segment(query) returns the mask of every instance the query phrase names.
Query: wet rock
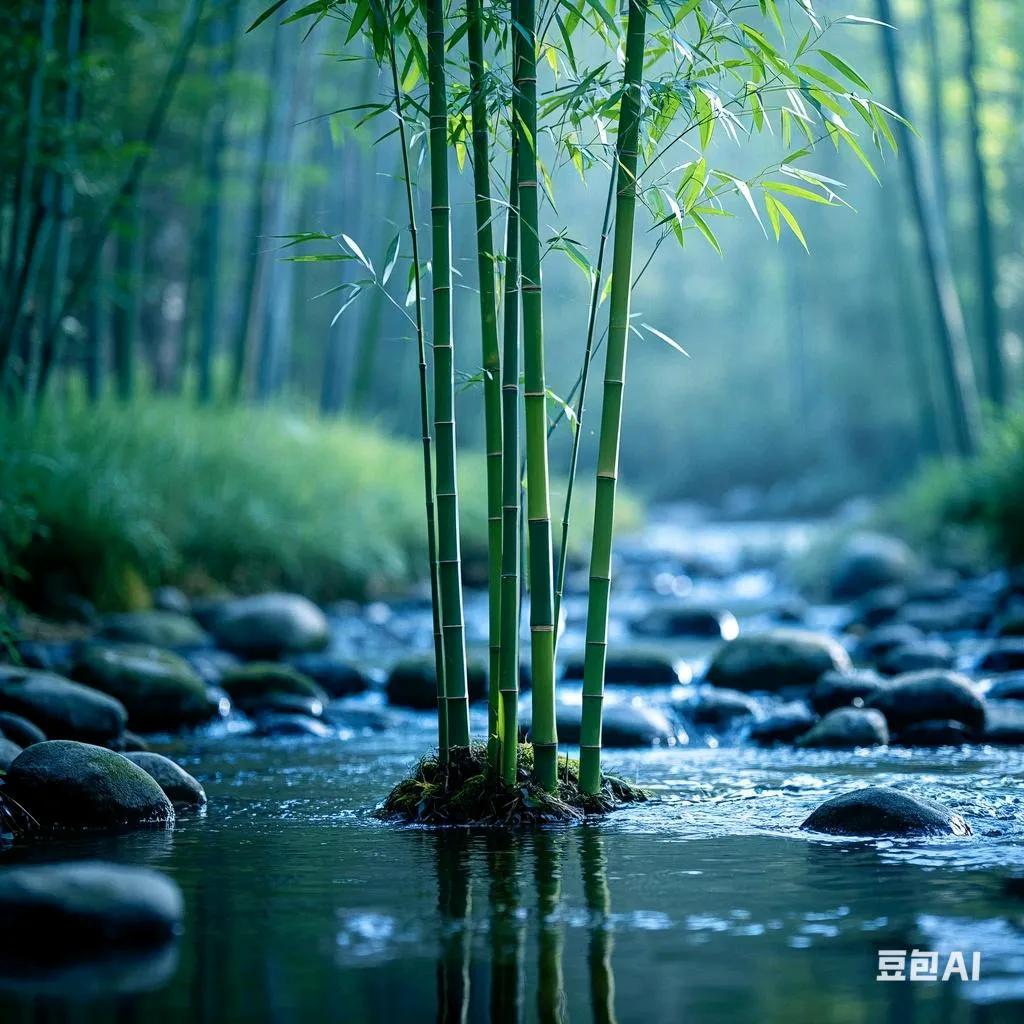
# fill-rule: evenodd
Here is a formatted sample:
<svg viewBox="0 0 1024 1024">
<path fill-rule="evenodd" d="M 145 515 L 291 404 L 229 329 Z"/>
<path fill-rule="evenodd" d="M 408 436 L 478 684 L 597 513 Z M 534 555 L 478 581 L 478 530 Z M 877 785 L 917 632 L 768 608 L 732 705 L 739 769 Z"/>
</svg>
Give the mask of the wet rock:
<svg viewBox="0 0 1024 1024">
<path fill-rule="evenodd" d="M 922 573 L 911 580 L 907 585 L 906 592 L 908 601 L 913 603 L 924 602 L 941 602 L 950 600 L 957 595 L 960 583 L 960 579 L 957 573 L 951 570 L 932 569 Z"/>
<path fill-rule="evenodd" d="M 1024 670 L 1024 639 L 1005 639 L 997 642 L 982 656 L 977 665 L 979 671 L 985 672 L 1000 673 L 1012 672 Z"/>
<path fill-rule="evenodd" d="M 145 731 L 171 730 L 196 725 L 208 721 L 219 713 L 218 702 L 211 696 L 202 680 L 182 658 L 168 651 L 152 647 L 132 645 L 114 646 L 93 645 L 84 649 L 75 665 L 74 674 L 76 679 L 116 698 L 125 705 L 132 727 Z"/>
<path fill-rule="evenodd" d="M 944 641 L 936 638 L 922 640 L 894 647 L 878 658 L 875 666 L 883 675 L 892 676 L 929 669 L 948 669 L 954 664 L 954 653 L 952 647 Z"/>
<path fill-rule="evenodd" d="M 909 603 L 902 608 L 898 615 L 899 620 L 914 626 L 926 633 L 955 633 L 975 631 L 982 629 L 986 626 L 991 616 L 991 608 L 967 601 L 955 599 L 941 602 L 921 602 Z"/>
<path fill-rule="evenodd" d="M 816 809 L 801 825 L 802 829 L 836 835 L 908 837 L 926 835 L 946 835 L 965 836 L 973 834 L 970 827 L 961 816 L 932 800 L 914 797 L 900 791 L 885 787 L 870 787 L 831 798 Z"/>
<path fill-rule="evenodd" d="M 138 751 L 124 753 L 127 759 L 141 768 L 154 779 L 175 807 L 200 807 L 206 805 L 207 799 L 203 787 L 196 779 L 172 760 L 158 753 Z"/>
<path fill-rule="evenodd" d="M 323 690 L 306 675 L 289 666 L 275 663 L 252 663 L 226 673 L 221 684 L 236 706 L 248 714 L 266 711 L 278 711 L 289 713 L 321 714 L 328 697 Z"/>
<path fill-rule="evenodd" d="M 720 647 L 713 657 L 706 673 L 707 680 L 716 685 L 747 691 L 765 690 L 772 691 L 791 686 L 813 685 L 826 672 L 832 670 L 846 671 L 852 668 L 848 654 L 838 642 L 825 635 L 801 630 L 778 629 L 763 633 L 740 637 Z"/>
<path fill-rule="evenodd" d="M 924 635 L 918 628 L 905 623 L 894 623 L 883 625 L 873 629 L 861 638 L 857 648 L 857 655 L 860 661 L 875 663 L 897 648 L 914 645 L 925 640 Z"/>
<path fill-rule="evenodd" d="M 801 702 L 791 702 L 778 707 L 762 719 L 751 726 L 750 739 L 760 745 L 770 745 L 778 743 L 791 743 L 811 729 L 817 720 L 815 715 L 807 705 Z"/>
<path fill-rule="evenodd" d="M 1024 701 L 1024 672 L 1012 673 L 995 681 L 988 690 L 986 694 L 987 699 L 1011 700 Z M 3 726 L 2 720 L 0 720 L 0 731 Z"/>
<path fill-rule="evenodd" d="M 329 636 L 327 619 L 319 608 L 305 597 L 284 593 L 269 593 L 231 601 L 218 612 L 209 626 L 219 646 L 244 657 L 275 659 L 304 652 L 321 650 L 327 646 Z"/>
<path fill-rule="evenodd" d="M 169 649 L 209 646 L 210 638 L 192 618 L 174 611 L 153 611 L 124 613 L 105 616 L 97 639 L 117 643 L 139 644 Z"/>
<path fill-rule="evenodd" d="M 663 607 L 653 608 L 632 624 L 633 632 L 641 636 L 661 638 L 683 638 L 729 640 L 735 638 L 739 632 L 739 625 L 731 612 L 698 607 L 684 607 Z"/>
<path fill-rule="evenodd" d="M 365 692 L 370 686 L 370 681 L 365 672 L 353 664 L 328 654 L 308 653 L 291 658 L 289 662 L 293 667 L 313 680 L 333 699 Z"/>
<path fill-rule="evenodd" d="M 916 571 L 915 557 L 906 544 L 896 538 L 874 533 L 861 533 L 853 536 L 845 544 L 832 570 L 830 590 L 833 598 L 837 600 L 848 600 L 857 598 L 877 588 L 890 584 L 906 583 Z"/>
<path fill-rule="evenodd" d="M 986 719 L 982 741 L 995 745 L 1024 745 L 1024 704 L 1014 700 L 987 700 L 986 705 Z"/>
<path fill-rule="evenodd" d="M 967 678 L 951 671 L 923 671 L 895 677 L 890 684 L 867 701 L 866 706 L 877 709 L 884 714 L 892 731 L 898 732 L 915 723 L 933 720 L 949 720 L 960 722 L 977 732 L 983 729 L 985 722 L 985 704 Z"/>
<path fill-rule="evenodd" d="M 141 752 L 148 751 L 150 748 L 147 742 L 141 737 L 135 733 L 129 730 L 125 730 L 121 737 L 105 745 L 110 749 L 120 753 L 133 752 Z"/>
<path fill-rule="evenodd" d="M 421 710 L 435 709 L 437 705 L 437 689 L 435 669 L 433 659 L 428 657 L 417 657 L 402 660 L 395 664 L 387 676 L 386 693 L 389 704 Z M 468 667 L 468 688 L 470 701 L 484 700 L 487 695 L 487 670 L 482 664 L 471 662 Z"/>
<path fill-rule="evenodd" d="M 602 723 L 602 745 L 608 749 L 647 748 L 658 744 L 667 745 L 677 742 L 677 731 L 665 714 L 656 709 L 631 703 L 606 703 L 603 710 Z M 557 728 L 560 742 L 568 744 L 578 744 L 580 739 L 582 705 L 560 702 L 557 707 Z M 528 735 L 530 726 L 530 717 L 528 713 L 523 716 L 520 728 Z"/>
<path fill-rule="evenodd" d="M 868 670 L 852 670 L 846 673 L 833 671 L 826 672 L 817 682 L 811 692 L 809 697 L 811 705 L 818 714 L 825 714 L 838 708 L 862 706 L 864 701 L 886 685 L 886 681 L 875 672 Z"/>
<path fill-rule="evenodd" d="M 27 670 L 0 670 L 0 709 L 28 718 L 53 739 L 73 739 L 103 743 L 122 735 L 127 719 L 127 711 L 122 703 L 106 694 L 50 673 Z"/>
<path fill-rule="evenodd" d="M 0 712 L 0 735 L 22 747 L 26 747 L 38 742 L 42 742 L 47 738 L 43 730 L 27 719 L 19 715 L 9 712 Z"/>
<path fill-rule="evenodd" d="M 66 642 L 21 641 L 17 645 L 18 656 L 24 668 L 44 671 L 63 676 L 69 675 L 74 660 L 75 644 Z"/>
<path fill-rule="evenodd" d="M 958 746 L 972 742 L 976 737 L 976 733 L 960 722 L 949 720 L 928 720 L 909 725 L 898 733 L 893 742 L 901 746 L 914 747 L 927 747 Z"/>
<path fill-rule="evenodd" d="M 173 808 L 153 778 L 122 755 L 98 746 L 67 740 L 51 740 L 28 747 L 15 760 L 7 773 L 6 784 L 11 795 L 45 828 L 83 828 L 168 823 L 174 820 Z"/>
<path fill-rule="evenodd" d="M 993 623 L 993 630 L 998 637 L 1019 637 L 1024 638 L 1024 605 L 1016 601 L 1011 607 L 1001 613 Z"/>
<path fill-rule="evenodd" d="M 807 748 L 848 749 L 888 744 L 890 738 L 885 718 L 879 711 L 844 706 L 830 712 L 797 740 L 796 745 Z"/>
<path fill-rule="evenodd" d="M 893 620 L 907 600 L 905 587 L 893 585 L 872 590 L 857 601 L 853 609 L 853 621 L 871 629 L 887 623 Z"/>
<path fill-rule="evenodd" d="M 255 722 L 254 735 L 265 737 L 301 736 L 325 739 L 335 737 L 335 732 L 320 720 L 301 714 L 268 713 L 259 715 Z"/>
<path fill-rule="evenodd" d="M 13 867 L 0 870 L 0 947 L 20 953 L 43 953 L 46 957 L 79 949 L 86 951 L 102 946 L 134 947 L 167 941 L 179 930 L 183 917 L 183 900 L 177 885 L 164 875 L 150 869 L 90 861 Z"/>
<path fill-rule="evenodd" d="M 154 608 L 161 611 L 176 613 L 188 617 L 191 613 L 189 598 L 179 589 L 172 586 L 162 586 L 155 589 L 152 596 Z"/>
<path fill-rule="evenodd" d="M 21 752 L 23 748 L 13 741 L 0 735 L 0 770 L 6 771 Z"/>
<path fill-rule="evenodd" d="M 241 665 L 240 659 L 228 652 L 215 649 L 182 652 L 182 657 L 207 685 L 219 687 L 225 674 Z"/>
<path fill-rule="evenodd" d="M 392 728 L 394 723 L 393 716 L 385 709 L 353 707 L 346 701 L 332 702 L 325 707 L 323 716 L 330 724 L 339 728 L 357 732 L 382 732 Z"/>
<path fill-rule="evenodd" d="M 628 647 L 609 650 L 606 661 L 605 685 L 665 686 L 690 681 L 690 671 L 684 663 L 678 663 L 657 651 Z M 584 658 L 574 657 L 567 660 L 563 675 L 564 681 L 577 682 L 584 680 Z"/>
<path fill-rule="evenodd" d="M 679 709 L 689 721 L 697 725 L 707 725 L 721 728 L 729 726 L 739 721 L 760 715 L 757 702 L 748 695 L 739 691 L 723 688 L 709 687 L 702 690 L 695 700 L 678 705 Z"/>
</svg>

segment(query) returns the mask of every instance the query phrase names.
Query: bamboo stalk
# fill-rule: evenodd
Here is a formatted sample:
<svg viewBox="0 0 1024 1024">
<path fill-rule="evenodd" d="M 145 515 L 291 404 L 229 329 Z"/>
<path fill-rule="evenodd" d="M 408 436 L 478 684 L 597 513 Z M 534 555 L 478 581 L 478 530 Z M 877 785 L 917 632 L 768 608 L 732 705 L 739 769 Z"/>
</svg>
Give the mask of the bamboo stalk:
<svg viewBox="0 0 1024 1024">
<path fill-rule="evenodd" d="M 445 663 L 442 640 L 437 555 L 437 540 L 428 389 L 425 334 L 422 309 L 422 284 L 417 227 L 409 157 L 409 151 L 394 37 L 394 33 L 388 33 L 389 56 L 395 111 L 397 118 L 413 266 L 421 431 L 430 586 L 431 592 L 434 658 L 438 697 L 438 724 L 439 756 L 442 762 L 446 760 L 449 745 L 445 678 Z M 385 4 L 386 24 L 392 24 L 390 5 Z"/>
<path fill-rule="evenodd" d="M 441 625 L 445 665 L 445 696 L 450 747 L 470 745 L 461 565 L 454 389 L 454 348 L 452 328 L 451 249 L 447 133 L 447 92 L 445 74 L 444 0 L 426 0 L 427 40 L 430 177 L 431 183 L 432 253 L 432 340 L 434 355 L 434 403 L 437 473 L 438 555 Z"/>
<path fill-rule="evenodd" d="M 519 200 L 517 183 L 519 159 L 518 133 L 512 132 L 508 215 L 506 228 L 503 324 L 502 395 L 502 568 L 501 572 L 499 686 L 501 701 L 501 770 L 503 781 L 508 785 L 515 784 L 518 761 L 518 733 L 520 590 L 521 584 L 520 503 L 521 495 L 519 397 Z M 513 31 L 513 52 L 517 34 Z M 518 0 L 512 0 L 514 11 Z"/>
<path fill-rule="evenodd" d="M 534 773 L 539 784 L 549 792 L 557 789 L 557 741 L 554 670 L 553 568 L 550 511 L 541 273 L 541 247 L 539 234 L 536 64 L 536 19 L 535 0 L 518 0 L 519 29 L 518 53 L 514 73 L 514 104 L 519 145 L 518 185 L 520 209 L 521 293 L 524 339 L 523 344 L 528 536 L 529 544 L 531 659 L 533 690 L 532 736 L 535 759 Z"/>
<path fill-rule="evenodd" d="M 484 69 L 481 0 L 467 0 L 466 7 L 472 125 L 472 140 L 483 375 L 487 482 L 489 637 L 488 757 L 492 770 L 497 771 L 500 757 L 501 711 L 500 688 L 500 614 L 502 554 L 502 404 L 495 279 L 495 264 L 490 177 L 490 162 Z"/>
<path fill-rule="evenodd" d="M 581 737 L 580 783 L 584 793 L 595 794 L 601 786 L 601 728 L 607 644 L 613 529 L 625 371 L 628 343 L 636 188 L 647 0 L 629 0 L 623 85 L 616 146 L 617 176 L 611 293 L 598 461 L 585 653 Z"/>
</svg>

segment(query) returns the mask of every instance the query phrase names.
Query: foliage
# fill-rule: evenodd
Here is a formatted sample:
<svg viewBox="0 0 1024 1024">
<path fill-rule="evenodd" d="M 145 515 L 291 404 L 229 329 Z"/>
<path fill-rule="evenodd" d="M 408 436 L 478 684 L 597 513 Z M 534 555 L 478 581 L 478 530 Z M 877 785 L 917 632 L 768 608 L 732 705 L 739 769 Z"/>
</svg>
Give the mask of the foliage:
<svg viewBox="0 0 1024 1024">
<path fill-rule="evenodd" d="M 127 406 L 111 402 L 92 409 L 76 403 L 64 411 L 48 408 L 36 423 L 8 417 L 0 425 L 0 566 L 7 586 L 20 595 L 39 595 L 49 572 L 67 573 L 72 590 L 111 608 L 138 602 L 139 589 L 127 582 L 138 575 L 146 584 L 177 583 L 192 591 L 222 588 L 245 591 L 278 587 L 294 589 L 323 600 L 370 595 L 421 579 L 425 563 L 419 446 L 347 420 L 327 422 L 308 415 L 256 408 L 198 410 L 181 400 L 148 398 Z M 466 458 L 462 467 L 467 555 L 480 558 L 486 543 L 482 459 Z M 636 503 L 626 506 L 622 522 L 637 522 Z"/>
</svg>

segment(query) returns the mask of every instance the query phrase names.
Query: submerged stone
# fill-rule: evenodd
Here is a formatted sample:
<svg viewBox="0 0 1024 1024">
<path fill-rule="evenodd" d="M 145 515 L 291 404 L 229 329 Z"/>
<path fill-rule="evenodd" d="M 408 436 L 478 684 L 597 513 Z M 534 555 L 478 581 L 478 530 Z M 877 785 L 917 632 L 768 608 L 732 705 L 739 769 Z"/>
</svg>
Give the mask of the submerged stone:
<svg viewBox="0 0 1024 1024">
<path fill-rule="evenodd" d="M 897 732 L 914 723 L 932 720 L 950 720 L 960 722 L 977 732 L 984 728 L 985 720 L 985 704 L 968 679 L 956 673 L 945 671 L 924 671 L 895 677 L 890 684 L 867 701 L 866 706 L 877 709 L 885 715 L 891 729 Z"/>
<path fill-rule="evenodd" d="M 777 743 L 791 743 L 812 728 L 818 718 L 807 705 L 801 702 L 790 702 L 776 708 L 765 717 L 751 726 L 749 739 L 760 745 L 771 745 Z"/>
<path fill-rule="evenodd" d="M 109 695 L 51 673 L 30 670 L 4 669 L 0 671 L 0 709 L 29 719 L 50 737 L 104 743 L 121 735 L 128 717 L 125 705 Z"/>
<path fill-rule="evenodd" d="M 848 671 L 851 667 L 849 656 L 841 644 L 829 636 L 808 631 L 789 629 L 776 629 L 764 633 L 742 636 L 720 647 L 713 657 L 706 673 L 707 680 L 715 685 L 746 691 L 773 691 L 792 686 L 813 685 L 826 672 L 831 670 Z"/>
<path fill-rule="evenodd" d="M 929 835 L 943 835 L 966 836 L 972 834 L 972 830 L 962 817 L 936 802 L 928 799 L 915 797 L 897 790 L 885 787 L 870 787 L 831 798 L 818 807 L 801 825 L 802 829 L 836 835 L 887 837 L 903 837 Z"/>
<path fill-rule="evenodd" d="M 809 748 L 849 749 L 887 744 L 890 739 L 885 717 L 878 711 L 860 708 L 844 707 L 831 711 L 796 741 L 798 746 Z"/>
<path fill-rule="evenodd" d="M 190 774 L 169 758 L 154 752 L 132 751 L 122 755 L 150 775 L 175 807 L 200 807 L 206 805 L 207 799 L 203 786 Z"/>
<path fill-rule="evenodd" d="M 971 742 L 976 736 L 975 732 L 960 722 L 949 720 L 927 720 L 909 725 L 898 733 L 893 742 L 901 746 L 916 747 L 958 746 Z"/>
<path fill-rule="evenodd" d="M 687 719 L 697 725 L 709 725 L 719 727 L 729 726 L 746 719 L 758 716 L 760 712 L 757 702 L 747 694 L 725 688 L 710 687 L 702 690 L 695 700 L 677 705 L 679 711 L 686 715 Z"/>
<path fill-rule="evenodd" d="M 94 949 L 97 945 L 127 947 L 167 941 L 180 927 L 183 917 L 183 900 L 178 886 L 166 876 L 150 869 L 90 861 L 15 867 L 0 870 L 0 948 L 20 953 L 32 952 L 45 954 Z"/>
<path fill-rule="evenodd" d="M 173 807 L 153 778 L 122 755 L 98 746 L 67 740 L 51 740 L 28 747 L 15 760 L 7 774 L 6 785 L 12 797 L 44 828 L 86 828 L 168 823 L 174 820 Z"/>
<path fill-rule="evenodd" d="M 228 601 L 218 608 L 208 627 L 221 647 L 244 657 L 277 659 L 289 655 L 326 648 L 329 638 L 328 622 L 320 608 L 301 595 L 282 593 L 269 593 Z"/>
<path fill-rule="evenodd" d="M 876 666 L 881 673 L 890 677 L 929 669 L 948 669 L 954 664 L 954 652 L 949 644 L 939 638 L 931 638 L 912 642 L 895 646 L 877 659 Z"/>
<path fill-rule="evenodd" d="M 846 673 L 831 671 L 824 674 L 815 685 L 810 694 L 810 703 L 816 712 L 823 714 L 841 707 L 862 706 L 864 701 L 884 687 L 887 683 L 876 673 L 869 670 L 853 670 Z"/>
</svg>

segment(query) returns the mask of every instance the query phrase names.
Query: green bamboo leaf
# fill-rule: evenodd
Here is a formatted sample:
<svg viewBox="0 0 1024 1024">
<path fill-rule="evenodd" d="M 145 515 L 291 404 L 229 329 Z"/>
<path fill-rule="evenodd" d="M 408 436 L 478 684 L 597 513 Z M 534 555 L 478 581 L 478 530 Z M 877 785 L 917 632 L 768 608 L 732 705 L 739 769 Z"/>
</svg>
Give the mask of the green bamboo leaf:
<svg viewBox="0 0 1024 1024">
<path fill-rule="evenodd" d="M 720 256 L 724 254 L 716 237 L 707 224 L 696 211 L 692 210 L 688 213 L 700 232 Z"/>
<path fill-rule="evenodd" d="M 767 214 L 773 230 L 776 241 L 780 239 L 781 228 L 779 212 L 777 202 L 770 193 L 764 193 L 764 197 Z"/>
<path fill-rule="evenodd" d="M 600 0 L 584 0 L 599 16 L 615 37 L 619 36 L 619 28 L 612 16 Z"/>
<path fill-rule="evenodd" d="M 275 0 L 275 2 L 261 14 L 257 18 L 249 27 L 246 31 L 251 32 L 262 24 L 274 14 L 278 10 L 288 2 L 288 0 Z"/>
<path fill-rule="evenodd" d="M 357 243 L 348 235 L 342 233 L 341 237 L 344 242 L 349 248 L 358 260 L 369 270 L 373 273 L 373 267 L 371 262 L 365 255 Z"/>
<path fill-rule="evenodd" d="M 793 184 L 778 182 L 765 182 L 762 187 L 766 190 L 788 194 L 816 203 L 826 205 L 832 205 L 829 199 L 808 189 Z"/>
<path fill-rule="evenodd" d="M 689 353 L 676 341 L 668 335 L 653 326 L 642 322 L 641 326 L 653 335 L 665 342 L 685 356 L 689 357 Z"/>
<path fill-rule="evenodd" d="M 805 251 L 809 253 L 809 248 L 801 228 L 797 220 L 789 210 L 781 201 L 776 199 L 774 201 L 779 211 L 791 230 L 800 242 Z"/>
<path fill-rule="evenodd" d="M 385 259 L 385 265 L 381 281 L 381 286 L 386 286 L 393 272 L 399 256 L 400 240 L 400 234 L 396 234 L 388 248 Z"/>
<path fill-rule="evenodd" d="M 866 91 L 870 92 L 871 90 L 868 84 L 849 64 L 833 53 L 823 49 L 818 50 L 819 54 L 842 74 L 855 84 Z"/>
</svg>

